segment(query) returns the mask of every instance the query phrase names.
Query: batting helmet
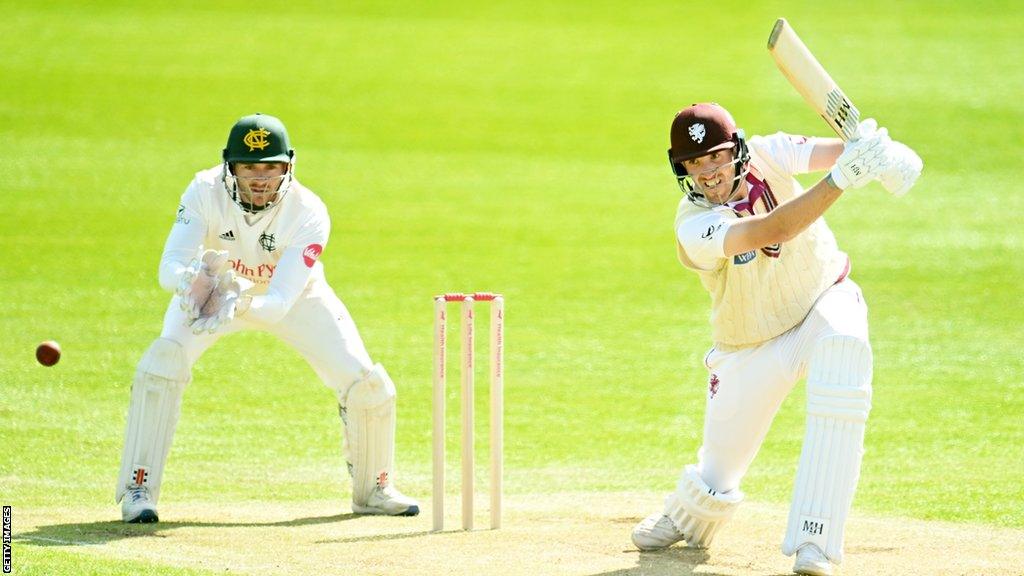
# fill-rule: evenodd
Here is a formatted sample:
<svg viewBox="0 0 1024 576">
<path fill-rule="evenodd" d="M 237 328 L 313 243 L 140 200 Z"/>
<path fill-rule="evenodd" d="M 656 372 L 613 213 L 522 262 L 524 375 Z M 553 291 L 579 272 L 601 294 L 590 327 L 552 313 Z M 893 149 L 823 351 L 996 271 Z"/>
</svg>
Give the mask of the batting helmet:
<svg viewBox="0 0 1024 576">
<path fill-rule="evenodd" d="M 295 152 L 290 146 L 288 134 L 284 124 L 276 117 L 258 113 L 241 118 L 235 123 L 230 132 L 226 146 L 223 151 L 224 162 L 239 163 L 292 162 Z"/>
<path fill-rule="evenodd" d="M 290 144 L 287 131 L 282 121 L 273 116 L 258 113 L 243 117 L 234 124 L 229 134 L 227 144 L 223 151 L 223 183 L 232 201 L 244 211 L 250 213 L 256 213 L 267 209 L 279 203 L 288 191 L 293 180 L 295 153 Z M 248 190 L 240 190 L 238 180 L 234 173 L 233 165 L 237 163 L 278 163 L 288 163 L 286 172 L 281 179 L 281 183 L 268 193 L 273 195 L 273 199 L 259 204 L 252 202 L 252 192 Z"/>
<path fill-rule="evenodd" d="M 693 182 L 683 165 L 683 161 L 699 157 L 718 150 L 734 149 L 736 161 L 736 176 L 734 180 L 733 193 L 739 185 L 742 170 L 749 160 L 749 154 L 743 130 L 736 127 L 735 121 L 727 110 L 716 103 L 696 103 L 677 113 L 671 125 L 668 155 L 673 172 L 676 176 L 680 187 L 689 197 L 703 199 L 703 195 L 696 190 Z"/>
</svg>

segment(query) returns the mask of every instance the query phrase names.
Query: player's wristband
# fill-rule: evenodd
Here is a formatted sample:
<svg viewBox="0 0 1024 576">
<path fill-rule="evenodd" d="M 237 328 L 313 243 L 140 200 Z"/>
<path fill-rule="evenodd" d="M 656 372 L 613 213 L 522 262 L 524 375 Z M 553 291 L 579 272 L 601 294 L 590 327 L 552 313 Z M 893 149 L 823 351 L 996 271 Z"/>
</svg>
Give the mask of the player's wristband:
<svg viewBox="0 0 1024 576">
<path fill-rule="evenodd" d="M 831 172 L 826 174 L 824 181 L 830 186 L 836 189 L 841 191 L 846 190 L 837 184 Z"/>
</svg>

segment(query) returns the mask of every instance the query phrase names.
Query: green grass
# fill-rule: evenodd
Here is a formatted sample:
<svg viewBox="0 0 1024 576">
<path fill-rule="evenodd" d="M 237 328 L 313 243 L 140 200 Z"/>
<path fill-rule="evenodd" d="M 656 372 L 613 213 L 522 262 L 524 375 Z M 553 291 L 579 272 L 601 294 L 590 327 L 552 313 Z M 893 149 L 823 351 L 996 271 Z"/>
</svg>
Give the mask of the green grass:
<svg viewBox="0 0 1024 576">
<path fill-rule="evenodd" d="M 7 221 L 0 229 L 2 314 L 0 318 L 0 500 L 22 509 L 111 502 L 134 363 L 158 332 L 168 297 L 156 284 L 156 264 L 180 194 L 194 172 L 216 162 L 232 121 L 258 110 L 284 119 L 299 154 L 298 176 L 326 201 L 333 219 L 333 237 L 323 256 L 329 280 L 354 315 L 374 359 L 386 365 L 400 387 L 398 441 L 400 484 L 417 497 L 429 497 L 431 294 L 453 290 L 496 290 L 507 295 L 507 490 L 517 493 L 620 490 L 667 491 L 700 444 L 705 378 L 700 360 L 708 346 L 707 299 L 696 278 L 675 263 L 671 225 L 678 193 L 663 159 L 673 112 L 694 101 L 715 100 L 729 107 L 747 132 L 828 133 L 778 72 L 763 48 L 774 17 L 785 15 L 866 116 L 873 115 L 926 159 L 925 174 L 908 198 L 896 201 L 876 186 L 848 194 L 827 215 L 868 299 L 876 360 L 874 405 L 856 508 L 885 514 L 1024 527 L 1023 359 L 1021 354 L 1022 200 L 1015 190 L 1024 131 L 1020 29 L 1024 11 L 1014 3 L 866 2 L 852 15 L 795 3 L 724 3 L 686 10 L 676 3 L 425 3 L 348 2 L 331 10 L 300 2 L 273 11 L 237 1 L 193 9 L 170 3 L 36 4 L 0 2 L 6 17 L 0 24 L 0 133 L 6 153 L 0 164 Z M 293 351 L 267 335 L 243 334 L 222 341 L 197 363 L 166 476 L 162 502 L 217 500 L 302 500 L 336 493 L 339 509 L 347 509 L 349 483 L 342 477 L 337 418 L 331 393 Z M 803 392 L 788 399 L 743 486 L 754 500 L 787 502 L 802 437 Z M 73 574 L 75 557 L 18 546 L 21 558 Z M 52 370 L 34 365 L 33 346 L 53 337 L 66 353 Z"/>
</svg>

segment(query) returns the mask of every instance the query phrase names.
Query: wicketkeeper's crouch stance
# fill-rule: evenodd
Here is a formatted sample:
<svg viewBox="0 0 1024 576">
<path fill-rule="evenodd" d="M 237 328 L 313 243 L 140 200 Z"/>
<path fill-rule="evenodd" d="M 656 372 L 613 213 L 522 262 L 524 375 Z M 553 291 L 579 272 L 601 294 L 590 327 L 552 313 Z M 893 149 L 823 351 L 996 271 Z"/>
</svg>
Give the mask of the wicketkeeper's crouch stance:
<svg viewBox="0 0 1024 576">
<path fill-rule="evenodd" d="M 396 389 L 382 365 L 372 363 L 350 315 L 325 280 L 320 258 L 331 229 L 326 207 L 317 196 L 294 179 L 294 157 L 284 125 L 275 117 L 257 114 L 241 118 L 231 129 L 221 165 L 198 173 L 184 193 L 159 266 L 160 286 L 175 293 L 165 314 L 163 330 L 139 361 L 132 387 L 122 462 L 116 492 L 125 522 L 156 522 L 161 480 L 179 414 L 182 395 L 191 377 L 191 365 L 222 335 L 242 330 L 262 330 L 275 334 L 302 354 L 327 386 L 336 390 L 343 427 L 344 451 L 353 484 L 353 511 L 366 514 L 416 515 L 419 511 L 418 503 L 397 491 L 392 485 Z"/>
<path fill-rule="evenodd" d="M 713 347 L 705 358 L 709 379 L 703 442 L 696 465 L 687 465 L 663 509 L 646 518 L 633 530 L 633 541 L 642 550 L 660 549 L 682 540 L 695 547 L 705 547 L 743 499 L 739 484 L 757 452 L 782 401 L 801 377 L 807 376 L 807 423 L 783 550 L 786 555 L 798 554 L 794 571 L 804 574 L 829 574 L 842 558 L 844 525 L 858 479 L 871 396 L 872 358 L 868 341 L 867 308 L 859 287 L 849 277 L 850 264 L 821 215 L 844 191 L 879 179 L 889 191 L 901 196 L 914 184 L 921 170 L 921 160 L 908 147 L 893 141 L 871 119 L 860 124 L 857 137 L 844 144 L 839 139 L 811 139 L 780 133 L 746 140 L 725 108 L 709 103 L 692 105 L 677 114 L 671 128 L 670 163 L 686 196 L 680 203 L 675 222 L 678 256 L 684 266 L 695 271 L 711 296 Z M 829 175 L 805 192 L 792 175 L 828 169 Z"/>
</svg>

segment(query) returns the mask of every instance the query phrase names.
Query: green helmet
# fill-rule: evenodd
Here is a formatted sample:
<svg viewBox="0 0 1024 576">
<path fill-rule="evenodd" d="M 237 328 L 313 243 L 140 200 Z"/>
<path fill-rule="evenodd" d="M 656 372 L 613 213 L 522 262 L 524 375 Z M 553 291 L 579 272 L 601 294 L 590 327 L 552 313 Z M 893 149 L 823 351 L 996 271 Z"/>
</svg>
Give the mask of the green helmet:
<svg viewBox="0 0 1024 576">
<path fill-rule="evenodd" d="M 231 163 L 293 162 L 295 152 L 290 146 L 288 134 L 284 124 L 276 117 L 257 113 L 242 118 L 235 123 L 230 132 L 226 147 L 223 151 L 224 162 Z"/>
</svg>

